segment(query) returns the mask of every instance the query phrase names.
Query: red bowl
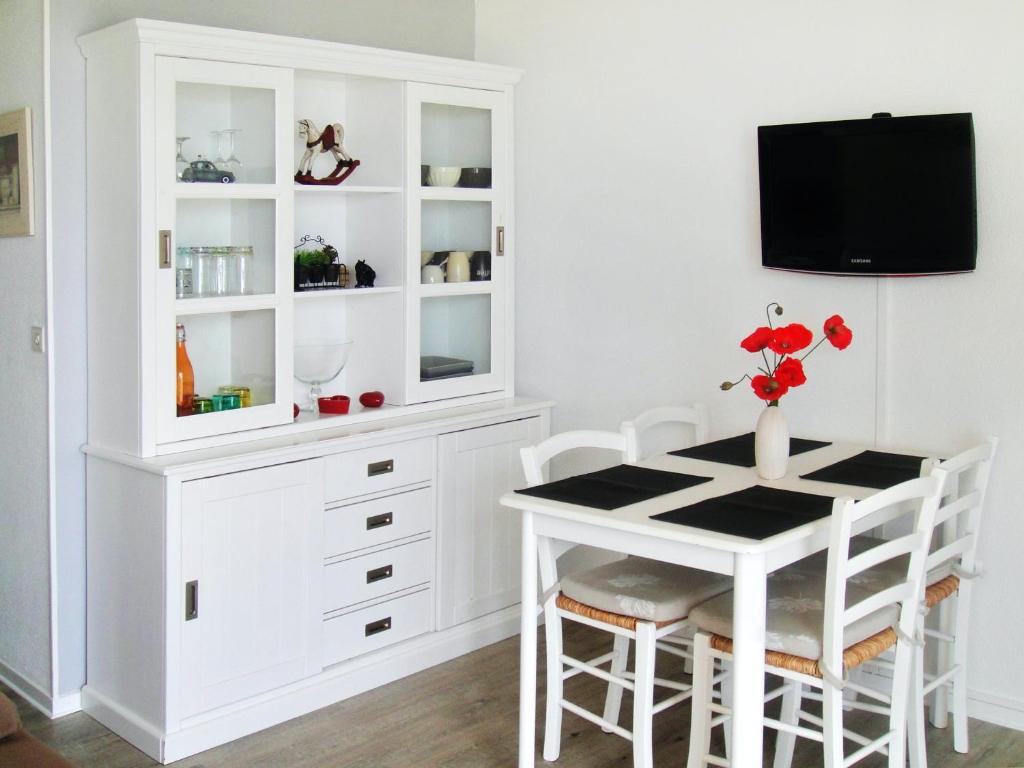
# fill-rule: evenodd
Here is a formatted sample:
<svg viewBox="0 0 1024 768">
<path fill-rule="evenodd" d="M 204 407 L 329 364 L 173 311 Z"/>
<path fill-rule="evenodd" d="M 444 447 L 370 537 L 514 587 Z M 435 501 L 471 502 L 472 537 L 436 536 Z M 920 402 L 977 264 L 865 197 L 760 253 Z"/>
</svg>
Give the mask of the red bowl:
<svg viewBox="0 0 1024 768">
<path fill-rule="evenodd" d="M 349 413 L 350 401 L 350 397 L 343 395 L 336 395 L 328 397 L 322 397 L 318 398 L 318 407 L 321 414 L 341 415 Z"/>
</svg>

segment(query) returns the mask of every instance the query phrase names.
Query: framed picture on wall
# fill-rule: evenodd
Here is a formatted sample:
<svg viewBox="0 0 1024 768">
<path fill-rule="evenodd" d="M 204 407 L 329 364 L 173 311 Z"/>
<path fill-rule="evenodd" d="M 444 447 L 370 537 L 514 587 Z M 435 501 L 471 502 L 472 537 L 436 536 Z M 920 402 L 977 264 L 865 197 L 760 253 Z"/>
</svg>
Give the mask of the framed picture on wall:
<svg viewBox="0 0 1024 768">
<path fill-rule="evenodd" d="M 28 107 L 0 115 L 0 236 L 25 236 L 34 234 L 32 172 L 31 115 Z"/>
</svg>

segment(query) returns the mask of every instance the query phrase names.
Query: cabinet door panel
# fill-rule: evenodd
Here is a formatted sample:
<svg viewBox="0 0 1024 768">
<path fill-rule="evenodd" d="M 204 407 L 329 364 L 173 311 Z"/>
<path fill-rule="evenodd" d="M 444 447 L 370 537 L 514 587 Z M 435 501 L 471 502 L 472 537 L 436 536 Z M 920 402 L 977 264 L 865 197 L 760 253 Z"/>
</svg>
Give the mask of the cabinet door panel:
<svg viewBox="0 0 1024 768">
<path fill-rule="evenodd" d="M 520 518 L 518 513 L 501 506 L 498 501 L 503 493 L 526 484 L 522 473 L 519 449 L 543 439 L 541 419 L 536 417 L 439 436 L 438 583 L 438 628 L 443 629 L 518 603 L 520 584 Z"/>
<path fill-rule="evenodd" d="M 184 483 L 182 490 L 182 603 L 178 618 L 182 622 L 182 714 L 187 717 L 292 682 L 319 671 L 322 632 L 321 601 L 323 506 L 323 463 L 316 459 Z M 187 613 L 194 608 L 194 619 Z"/>
</svg>

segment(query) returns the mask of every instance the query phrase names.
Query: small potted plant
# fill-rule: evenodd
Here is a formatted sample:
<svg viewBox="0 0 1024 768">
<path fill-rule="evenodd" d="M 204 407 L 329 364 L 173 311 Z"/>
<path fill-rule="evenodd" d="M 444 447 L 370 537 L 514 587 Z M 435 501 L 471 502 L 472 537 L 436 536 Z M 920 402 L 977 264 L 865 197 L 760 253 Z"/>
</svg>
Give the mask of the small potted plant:
<svg viewBox="0 0 1024 768">
<path fill-rule="evenodd" d="M 330 257 L 321 249 L 299 251 L 295 256 L 296 272 L 296 283 L 305 270 L 304 279 L 300 285 L 311 284 L 315 286 L 321 286 L 324 281 L 324 270 L 330 262 Z"/>
<path fill-rule="evenodd" d="M 341 273 L 341 269 L 340 256 L 337 250 L 331 245 L 327 245 L 323 250 L 329 262 L 325 265 L 324 272 L 324 280 L 327 287 L 334 288 L 339 287 L 339 280 Z"/>
</svg>

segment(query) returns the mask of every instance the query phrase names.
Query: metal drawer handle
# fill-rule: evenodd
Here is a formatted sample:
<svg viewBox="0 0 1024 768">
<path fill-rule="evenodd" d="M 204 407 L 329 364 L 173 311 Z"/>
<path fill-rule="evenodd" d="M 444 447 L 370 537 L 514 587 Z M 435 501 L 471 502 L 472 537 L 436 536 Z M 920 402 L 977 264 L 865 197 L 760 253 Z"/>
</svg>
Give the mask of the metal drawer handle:
<svg viewBox="0 0 1024 768">
<path fill-rule="evenodd" d="M 385 618 L 365 625 L 365 636 L 367 637 L 387 631 L 391 628 L 391 617 L 387 617 Z"/>
<path fill-rule="evenodd" d="M 393 573 L 393 566 L 390 564 L 385 566 L 367 571 L 366 576 L 366 583 L 368 584 L 387 579 L 392 577 Z"/>
<path fill-rule="evenodd" d="M 381 514 L 369 517 L 366 520 L 366 530 L 372 530 L 388 526 L 393 524 L 393 513 L 391 512 Z"/>
<path fill-rule="evenodd" d="M 394 460 L 391 459 L 370 463 L 369 462 L 367 470 L 368 477 L 372 477 L 393 472 L 394 470 Z"/>
</svg>

